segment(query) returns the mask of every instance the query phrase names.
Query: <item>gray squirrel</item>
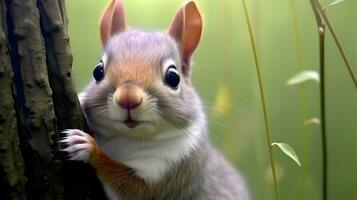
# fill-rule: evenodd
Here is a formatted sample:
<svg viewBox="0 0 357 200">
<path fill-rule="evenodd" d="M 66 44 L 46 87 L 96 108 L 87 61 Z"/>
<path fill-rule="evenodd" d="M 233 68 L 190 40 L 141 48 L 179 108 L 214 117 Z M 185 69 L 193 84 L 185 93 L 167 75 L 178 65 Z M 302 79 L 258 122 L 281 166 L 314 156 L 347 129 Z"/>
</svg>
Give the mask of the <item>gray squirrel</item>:
<svg viewBox="0 0 357 200">
<path fill-rule="evenodd" d="M 101 41 L 104 48 L 104 52 L 100 62 L 95 66 L 93 73 L 94 78 L 80 96 L 81 105 L 93 136 L 76 129 L 64 130 L 65 136 L 61 142 L 67 145 L 64 151 L 68 152 L 69 160 L 76 160 L 90 163 L 96 171 L 98 177 L 102 183 L 108 199 L 161 200 L 250 200 L 251 198 L 245 182 L 241 176 L 209 142 L 207 124 L 201 101 L 191 83 L 190 77 L 191 67 L 190 63 L 191 57 L 199 42 L 202 33 L 203 23 L 202 17 L 194 1 L 186 1 L 178 11 L 168 30 L 161 32 L 147 32 L 127 27 L 122 0 L 112 0 L 102 15 L 100 26 Z"/>
</svg>

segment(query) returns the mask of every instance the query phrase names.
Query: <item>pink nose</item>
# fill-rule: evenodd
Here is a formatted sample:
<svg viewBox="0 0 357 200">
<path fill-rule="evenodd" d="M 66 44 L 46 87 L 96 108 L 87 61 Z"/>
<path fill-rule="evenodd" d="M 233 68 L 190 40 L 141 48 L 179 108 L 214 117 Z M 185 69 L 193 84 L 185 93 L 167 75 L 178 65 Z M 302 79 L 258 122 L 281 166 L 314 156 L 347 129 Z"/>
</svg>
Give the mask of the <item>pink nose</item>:
<svg viewBox="0 0 357 200">
<path fill-rule="evenodd" d="M 124 99 L 119 99 L 117 102 L 122 108 L 130 110 L 130 109 L 134 109 L 140 106 L 140 105 L 142 101 L 142 99 L 138 100 L 140 99 L 136 99 L 122 98 Z"/>
<path fill-rule="evenodd" d="M 142 104 L 143 100 L 144 93 L 143 93 L 142 89 L 136 86 L 131 84 L 127 84 L 119 88 L 118 89 L 114 95 L 115 95 L 115 99 L 117 104 L 121 107 L 128 110 L 137 108 Z"/>
</svg>

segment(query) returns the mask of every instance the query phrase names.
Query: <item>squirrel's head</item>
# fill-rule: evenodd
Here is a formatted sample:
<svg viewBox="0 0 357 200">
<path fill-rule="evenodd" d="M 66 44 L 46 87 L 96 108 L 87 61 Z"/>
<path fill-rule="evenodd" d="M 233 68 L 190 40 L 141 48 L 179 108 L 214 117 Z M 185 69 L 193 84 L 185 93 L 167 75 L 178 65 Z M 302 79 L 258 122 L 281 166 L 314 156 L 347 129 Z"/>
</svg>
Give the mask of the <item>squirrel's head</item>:
<svg viewBox="0 0 357 200">
<path fill-rule="evenodd" d="M 123 4 L 122 0 L 113 0 L 105 10 L 101 19 L 100 28 L 101 39 L 104 50 L 102 58 L 93 71 L 94 80 L 87 89 L 82 100 L 83 107 L 89 122 L 103 134 L 111 135 L 115 133 L 121 133 L 136 137 L 151 136 L 175 129 L 182 130 L 191 125 L 197 118 L 201 118 L 201 104 L 199 99 L 191 85 L 190 76 L 190 63 L 191 57 L 199 42 L 202 31 L 202 18 L 195 2 L 189 1 L 178 10 L 168 30 L 163 32 L 146 32 L 135 29 L 129 29 L 126 23 Z M 183 130 L 180 134 L 186 134 Z"/>
</svg>

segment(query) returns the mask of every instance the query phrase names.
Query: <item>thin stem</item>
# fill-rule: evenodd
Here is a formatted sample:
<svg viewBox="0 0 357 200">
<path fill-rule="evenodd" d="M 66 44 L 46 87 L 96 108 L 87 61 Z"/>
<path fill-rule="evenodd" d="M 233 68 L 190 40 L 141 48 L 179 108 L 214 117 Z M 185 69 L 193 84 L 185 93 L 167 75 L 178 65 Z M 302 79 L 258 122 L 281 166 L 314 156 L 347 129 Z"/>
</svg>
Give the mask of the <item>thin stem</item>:
<svg viewBox="0 0 357 200">
<path fill-rule="evenodd" d="M 328 173 L 328 169 L 327 162 L 328 164 L 327 155 L 327 147 L 326 126 L 326 120 L 325 91 L 325 28 L 324 26 L 319 28 L 319 32 L 320 60 L 320 82 L 321 80 L 320 87 L 320 108 L 321 126 L 322 152 L 323 159 L 322 160 L 323 174 L 322 179 L 323 177 L 323 200 L 327 200 L 328 195 L 327 193 Z"/>
<path fill-rule="evenodd" d="M 307 130 L 305 126 L 305 121 L 307 120 L 306 107 L 305 87 L 303 83 L 299 87 L 300 99 L 300 103 L 301 123 L 303 139 L 304 159 L 305 159 L 303 167 L 302 187 L 301 188 L 302 190 L 300 194 L 301 194 L 301 199 L 306 199 L 306 196 L 305 183 L 308 177 L 309 171 L 309 135 Z M 292 0 L 290 1 L 291 5 L 291 8 L 295 33 L 296 55 L 298 66 L 298 70 L 301 71 L 304 69 L 303 64 L 303 60 L 302 49 L 301 44 L 302 44 L 301 40 L 300 29 L 298 21 L 298 14 L 296 6 L 296 0 Z"/>
<path fill-rule="evenodd" d="M 357 88 L 357 79 L 355 75 L 354 74 L 352 66 L 349 61 L 347 56 L 337 36 L 335 31 L 332 26 L 329 20 L 326 15 L 325 11 L 322 7 L 320 3 L 316 0 L 316 6 L 320 14 L 324 20 L 338 48 L 348 70 L 356 88 Z"/>
<path fill-rule="evenodd" d="M 318 8 L 320 4 L 319 4 L 318 0 L 310 0 L 311 5 L 315 15 L 318 27 L 319 39 L 319 47 L 320 69 L 320 107 L 321 129 L 322 151 L 322 200 L 328 200 L 328 193 L 327 189 L 328 183 L 328 167 L 327 152 L 326 117 L 326 113 L 325 96 L 326 98 L 325 89 L 325 24 L 321 17 L 322 13 Z"/>
<path fill-rule="evenodd" d="M 312 7 L 315 17 L 318 27 L 320 27 L 325 26 L 323 21 L 320 15 L 320 13 L 317 7 L 318 0 L 310 0 L 310 3 Z"/>
<path fill-rule="evenodd" d="M 256 69 L 258 80 L 262 105 L 263 112 L 265 125 L 265 130 L 267 139 L 268 151 L 269 153 L 272 172 L 274 183 L 274 188 L 275 192 L 276 200 L 279 200 L 280 198 L 278 190 L 278 185 L 276 176 L 276 172 L 274 160 L 274 155 L 272 149 L 272 142 L 268 117 L 268 115 L 265 97 L 264 92 L 263 83 L 260 70 L 260 65 L 257 52 L 256 45 L 253 32 L 247 7 L 245 0 L 242 0 L 243 7 L 250 38 L 252 48 L 253 52 Z"/>
</svg>

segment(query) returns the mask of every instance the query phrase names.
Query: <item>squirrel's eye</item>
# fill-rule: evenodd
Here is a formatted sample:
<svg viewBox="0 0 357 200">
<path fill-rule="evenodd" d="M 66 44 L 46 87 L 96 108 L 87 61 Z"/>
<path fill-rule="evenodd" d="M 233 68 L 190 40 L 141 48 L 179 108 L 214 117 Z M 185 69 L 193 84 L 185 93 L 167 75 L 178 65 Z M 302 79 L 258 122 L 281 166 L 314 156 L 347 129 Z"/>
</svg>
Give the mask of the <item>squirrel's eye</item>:
<svg viewBox="0 0 357 200">
<path fill-rule="evenodd" d="M 93 71 L 93 76 L 96 81 L 96 82 L 100 82 L 104 77 L 104 65 L 102 61 L 100 61 L 95 67 Z"/>
<path fill-rule="evenodd" d="M 166 84 L 172 88 L 175 89 L 177 89 L 180 81 L 180 77 L 178 72 L 175 66 L 174 65 L 170 65 L 167 70 L 164 78 Z"/>
</svg>

